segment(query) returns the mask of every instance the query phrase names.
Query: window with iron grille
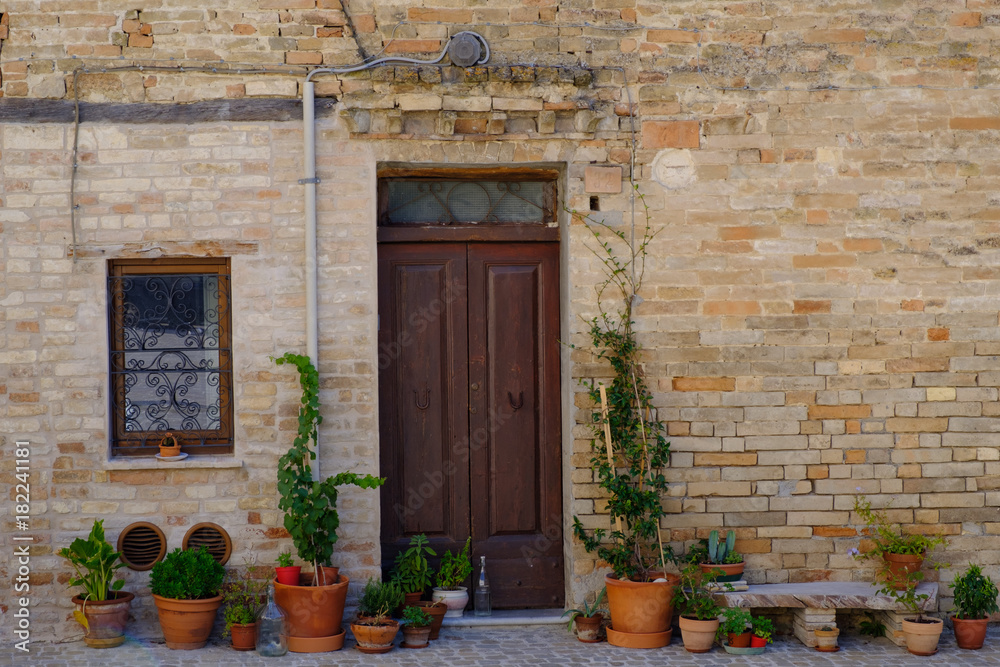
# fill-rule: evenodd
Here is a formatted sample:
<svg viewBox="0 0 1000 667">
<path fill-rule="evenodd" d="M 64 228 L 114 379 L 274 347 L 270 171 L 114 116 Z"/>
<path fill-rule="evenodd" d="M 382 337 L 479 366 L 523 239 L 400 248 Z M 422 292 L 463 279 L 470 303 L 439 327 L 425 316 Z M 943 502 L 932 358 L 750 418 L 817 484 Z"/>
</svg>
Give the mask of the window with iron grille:
<svg viewBox="0 0 1000 667">
<path fill-rule="evenodd" d="M 233 452 L 232 368 L 229 259 L 188 259 L 112 260 L 109 264 L 108 291 L 109 312 L 111 443 L 112 455 L 155 455 L 164 433 L 171 432 L 181 440 L 182 451 L 189 454 L 213 454 Z"/>
</svg>

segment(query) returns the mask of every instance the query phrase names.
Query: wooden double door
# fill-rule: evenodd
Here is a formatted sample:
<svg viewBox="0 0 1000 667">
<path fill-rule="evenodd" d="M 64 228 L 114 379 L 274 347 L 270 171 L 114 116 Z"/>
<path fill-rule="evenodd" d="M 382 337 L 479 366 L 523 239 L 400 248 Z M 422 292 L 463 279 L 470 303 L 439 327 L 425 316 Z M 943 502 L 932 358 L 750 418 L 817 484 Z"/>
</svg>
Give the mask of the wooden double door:
<svg viewBox="0 0 1000 667">
<path fill-rule="evenodd" d="M 495 608 L 562 607 L 564 599 L 561 482 L 558 243 L 383 243 L 379 245 L 379 382 L 381 474 L 388 479 L 382 490 L 381 510 L 383 569 L 389 571 L 394 558 L 414 534 L 426 533 L 438 555 L 459 549 L 471 535 L 476 578 L 481 555 L 486 557 Z"/>
</svg>

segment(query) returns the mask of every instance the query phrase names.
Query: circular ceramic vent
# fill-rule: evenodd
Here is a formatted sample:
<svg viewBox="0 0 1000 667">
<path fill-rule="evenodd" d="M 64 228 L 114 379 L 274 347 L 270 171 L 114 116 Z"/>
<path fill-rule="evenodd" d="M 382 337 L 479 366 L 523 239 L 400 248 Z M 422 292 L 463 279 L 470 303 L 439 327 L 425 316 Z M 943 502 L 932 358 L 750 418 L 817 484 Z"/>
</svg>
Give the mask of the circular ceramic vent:
<svg viewBox="0 0 1000 667">
<path fill-rule="evenodd" d="M 230 558 L 232 547 L 230 536 L 223 528 L 214 523 L 207 522 L 197 524 L 187 531 L 183 539 L 182 548 L 186 550 L 198 548 L 204 546 L 218 563 L 225 565 Z"/>
<path fill-rule="evenodd" d="M 151 569 L 153 565 L 163 559 L 166 552 L 167 541 L 163 533 L 157 526 L 147 522 L 137 522 L 126 527 L 119 536 L 117 543 L 117 550 L 121 554 L 120 558 L 127 567 L 133 570 L 142 571 Z"/>
</svg>

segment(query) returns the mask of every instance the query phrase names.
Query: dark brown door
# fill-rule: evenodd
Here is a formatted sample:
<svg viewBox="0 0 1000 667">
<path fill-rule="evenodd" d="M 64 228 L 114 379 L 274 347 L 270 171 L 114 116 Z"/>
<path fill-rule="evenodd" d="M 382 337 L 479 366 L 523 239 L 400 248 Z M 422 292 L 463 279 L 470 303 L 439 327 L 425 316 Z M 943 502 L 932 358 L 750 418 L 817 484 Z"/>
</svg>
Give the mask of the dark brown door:
<svg viewBox="0 0 1000 667">
<path fill-rule="evenodd" d="M 382 491 L 383 568 L 390 568 L 395 554 L 417 533 L 427 533 L 438 553 L 459 548 L 471 534 L 475 565 L 486 555 L 496 608 L 547 607 L 563 605 L 559 362 L 558 243 L 400 243 L 379 245 L 379 334 L 381 473 L 389 479 Z"/>
</svg>

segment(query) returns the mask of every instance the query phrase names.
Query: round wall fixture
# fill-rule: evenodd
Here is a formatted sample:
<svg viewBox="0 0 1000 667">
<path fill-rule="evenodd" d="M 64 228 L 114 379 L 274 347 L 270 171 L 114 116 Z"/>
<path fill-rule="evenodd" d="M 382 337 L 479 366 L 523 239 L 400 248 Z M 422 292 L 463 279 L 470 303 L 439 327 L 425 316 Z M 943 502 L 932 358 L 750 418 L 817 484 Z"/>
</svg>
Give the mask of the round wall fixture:
<svg viewBox="0 0 1000 667">
<path fill-rule="evenodd" d="M 154 564 L 162 560 L 165 556 L 167 544 L 164 534 L 157 526 L 147 522 L 139 522 L 128 525 L 120 534 L 117 543 L 117 550 L 120 554 L 120 559 L 130 570 L 143 571 L 151 569 Z"/>
<path fill-rule="evenodd" d="M 183 539 L 182 546 L 183 550 L 195 549 L 204 546 L 218 563 L 225 565 L 229 560 L 232 549 L 231 539 L 227 532 L 219 525 L 210 522 L 198 523 L 188 530 Z"/>
<path fill-rule="evenodd" d="M 456 33 L 450 40 L 447 49 L 452 64 L 457 66 L 464 67 L 485 63 L 489 57 L 489 48 L 482 36 L 470 31 Z"/>
</svg>

